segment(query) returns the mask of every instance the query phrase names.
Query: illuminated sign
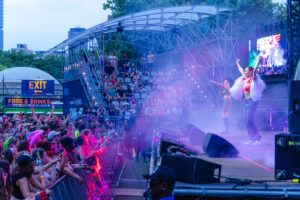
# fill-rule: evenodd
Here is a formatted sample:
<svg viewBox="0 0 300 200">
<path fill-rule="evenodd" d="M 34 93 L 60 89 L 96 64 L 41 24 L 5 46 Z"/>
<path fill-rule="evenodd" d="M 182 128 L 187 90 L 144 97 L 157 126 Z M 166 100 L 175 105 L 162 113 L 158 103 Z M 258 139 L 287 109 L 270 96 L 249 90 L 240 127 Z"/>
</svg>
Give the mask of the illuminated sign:
<svg viewBox="0 0 300 200">
<path fill-rule="evenodd" d="M 57 99 L 53 98 L 10 98 L 6 97 L 5 100 L 5 107 L 8 108 L 30 108 L 32 104 L 33 104 L 35 108 L 51 108 L 53 104 L 56 107 L 62 107 L 63 105 L 62 100 L 61 98 Z"/>
<path fill-rule="evenodd" d="M 54 80 L 22 80 L 22 95 L 26 96 L 37 95 L 53 95 L 54 93 Z"/>
</svg>

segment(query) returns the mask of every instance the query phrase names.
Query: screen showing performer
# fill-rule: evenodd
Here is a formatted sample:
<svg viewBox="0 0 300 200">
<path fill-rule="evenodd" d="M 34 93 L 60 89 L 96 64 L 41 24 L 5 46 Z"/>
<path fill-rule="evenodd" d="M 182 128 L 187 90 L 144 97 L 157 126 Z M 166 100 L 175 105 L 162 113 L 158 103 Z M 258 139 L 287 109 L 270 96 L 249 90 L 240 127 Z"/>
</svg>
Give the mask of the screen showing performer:
<svg viewBox="0 0 300 200">
<path fill-rule="evenodd" d="M 286 60 L 286 56 L 281 34 L 277 34 L 275 35 L 268 36 L 266 37 L 258 38 L 256 44 L 256 50 L 251 50 L 250 48 L 249 57 L 249 64 L 252 68 L 254 64 L 254 63 L 258 63 L 258 67 L 257 71 L 259 75 L 268 76 L 273 75 L 277 75 L 286 74 L 287 72 Z"/>
</svg>

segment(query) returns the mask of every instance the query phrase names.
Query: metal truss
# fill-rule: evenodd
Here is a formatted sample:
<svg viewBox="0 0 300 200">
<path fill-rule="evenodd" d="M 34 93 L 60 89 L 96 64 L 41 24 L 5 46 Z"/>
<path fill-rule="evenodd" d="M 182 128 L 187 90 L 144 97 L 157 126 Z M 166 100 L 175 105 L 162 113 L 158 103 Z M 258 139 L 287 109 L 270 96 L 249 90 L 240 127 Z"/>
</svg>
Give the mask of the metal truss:
<svg viewBox="0 0 300 200">
<path fill-rule="evenodd" d="M 161 33 L 172 30 L 175 27 L 182 27 L 191 23 L 204 20 L 209 17 L 230 11 L 230 9 L 225 7 L 205 6 L 182 6 L 176 7 L 161 8 L 140 12 L 125 16 L 112 20 L 106 22 L 95 26 L 76 36 L 70 39 L 66 40 L 49 50 L 45 55 L 50 54 L 58 50 L 60 50 L 66 47 L 73 46 L 73 47 L 77 46 L 81 43 L 89 43 L 88 41 L 98 38 L 101 34 L 105 33 L 107 34 L 116 32 L 118 27 L 122 27 L 125 33 L 127 31 L 138 32 Z"/>
<path fill-rule="evenodd" d="M 297 66 L 298 61 L 299 63 L 300 57 L 300 0 L 288 0 L 287 8 L 288 10 L 288 57 L 289 71 L 290 79 L 293 79 Z"/>
<path fill-rule="evenodd" d="M 103 78 L 103 74 L 96 73 L 97 70 L 103 71 L 104 65 L 104 60 L 90 59 L 90 54 L 95 54 L 99 57 L 104 56 L 105 48 L 105 44 L 116 37 L 121 37 L 123 42 L 128 43 L 140 51 L 148 53 L 149 49 L 158 56 L 167 53 L 170 55 L 175 54 L 186 53 L 190 56 L 190 60 L 197 66 L 203 66 L 209 68 L 214 68 L 224 72 L 221 77 L 224 77 L 226 72 L 233 61 L 234 47 L 235 43 L 231 31 L 231 19 L 232 13 L 231 9 L 223 7 L 207 6 L 183 6 L 179 7 L 160 8 L 136 13 L 118 18 L 93 27 L 73 38 L 67 40 L 49 50 L 45 55 L 60 51 L 64 52 L 66 67 L 81 64 L 82 74 L 87 73 L 92 74 L 92 76 L 80 77 L 87 81 L 86 85 L 95 85 L 95 82 L 100 83 Z M 204 77 L 203 82 L 207 82 L 210 77 L 205 74 L 194 74 L 195 77 Z M 206 93 L 211 93 L 212 99 L 217 99 L 217 95 L 211 90 Z M 92 64 L 95 68 L 90 72 L 88 66 Z M 91 97 L 95 99 L 96 94 L 92 91 Z M 84 53 L 88 58 L 88 60 L 83 60 Z M 182 61 L 183 66 L 188 64 Z M 91 103 L 94 100 L 90 99 Z"/>
<path fill-rule="evenodd" d="M 217 79 L 222 81 L 225 77 L 231 74 L 232 63 L 234 63 L 235 53 L 235 47 L 237 43 L 236 39 L 232 37 L 231 19 L 232 15 L 230 11 L 221 15 L 216 15 L 201 21 L 182 27 L 176 31 L 177 36 L 176 49 L 187 55 L 188 55 L 188 60 L 183 60 L 182 62 L 191 84 L 192 84 L 200 97 L 207 96 L 214 104 L 216 108 L 220 109 L 219 99 L 219 95 L 210 83 L 210 79 Z M 220 72 L 218 76 L 216 75 L 216 71 Z M 194 65 L 194 69 L 190 67 Z"/>
</svg>

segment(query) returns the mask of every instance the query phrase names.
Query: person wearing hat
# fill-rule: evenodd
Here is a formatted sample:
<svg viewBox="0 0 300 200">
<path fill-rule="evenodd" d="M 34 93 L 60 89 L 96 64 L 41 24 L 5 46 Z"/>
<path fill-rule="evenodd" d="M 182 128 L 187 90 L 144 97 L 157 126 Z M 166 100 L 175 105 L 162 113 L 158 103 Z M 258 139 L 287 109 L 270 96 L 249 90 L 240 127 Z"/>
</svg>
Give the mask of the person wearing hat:
<svg viewBox="0 0 300 200">
<path fill-rule="evenodd" d="M 32 197 L 36 196 L 35 195 L 30 189 L 29 184 L 40 190 L 44 190 L 45 186 L 41 183 L 37 181 L 37 179 L 33 176 L 34 172 L 34 169 L 33 160 L 30 156 L 26 154 L 22 154 L 17 157 L 16 161 L 17 165 L 14 168 L 12 172 L 11 180 L 12 188 L 12 196 L 15 198 L 20 199 L 24 199 Z M 41 179 L 43 178 L 41 175 Z"/>
<path fill-rule="evenodd" d="M 60 139 L 58 136 L 60 135 L 60 132 L 54 131 L 50 131 L 48 135 L 48 139 L 49 141 L 53 141 L 58 143 Z"/>
<path fill-rule="evenodd" d="M 52 143 L 53 145 L 54 143 L 54 152 L 55 154 L 59 154 L 60 153 L 62 149 L 60 145 L 60 141 L 61 137 L 60 136 L 60 132 L 54 131 L 50 131 L 47 137 L 48 137 L 48 141 Z"/>
<path fill-rule="evenodd" d="M 175 200 L 173 193 L 174 188 L 176 180 L 176 175 L 174 171 L 174 170 L 167 166 L 160 166 L 150 175 L 143 175 L 144 179 L 150 180 L 149 186 L 150 185 L 149 191 L 152 200 Z"/>
</svg>

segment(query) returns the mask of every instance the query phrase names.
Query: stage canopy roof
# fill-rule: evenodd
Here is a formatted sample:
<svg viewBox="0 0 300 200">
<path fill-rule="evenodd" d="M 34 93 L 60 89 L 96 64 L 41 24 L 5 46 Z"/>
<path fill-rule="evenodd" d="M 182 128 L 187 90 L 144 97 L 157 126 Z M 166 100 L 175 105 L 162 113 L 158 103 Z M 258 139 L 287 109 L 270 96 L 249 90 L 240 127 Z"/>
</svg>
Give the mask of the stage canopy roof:
<svg viewBox="0 0 300 200">
<path fill-rule="evenodd" d="M 49 50 L 46 54 L 63 49 L 65 47 L 74 44 L 79 41 L 92 37 L 99 34 L 104 33 L 116 32 L 118 27 L 122 27 L 122 30 L 127 31 L 149 31 L 162 32 L 171 30 L 177 27 L 181 27 L 190 23 L 201 21 L 202 19 L 216 15 L 231 12 L 231 9 L 225 7 L 207 6 L 201 6 L 185 6 L 173 7 L 159 8 L 135 13 L 127 15 L 102 23 L 90 28 L 74 37 L 66 40 Z"/>
</svg>

